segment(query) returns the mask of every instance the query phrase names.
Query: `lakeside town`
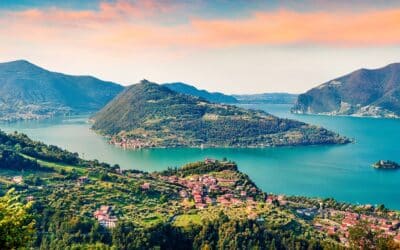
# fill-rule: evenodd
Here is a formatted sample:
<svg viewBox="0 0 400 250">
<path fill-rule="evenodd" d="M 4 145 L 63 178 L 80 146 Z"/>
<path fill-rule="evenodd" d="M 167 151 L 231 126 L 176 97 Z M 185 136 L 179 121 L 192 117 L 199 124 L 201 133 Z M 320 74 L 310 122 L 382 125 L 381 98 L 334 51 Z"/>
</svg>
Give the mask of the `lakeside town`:
<svg viewBox="0 0 400 250">
<path fill-rule="evenodd" d="M 140 184 L 140 191 L 146 193 L 157 189 L 160 182 L 174 185 L 178 187 L 175 196 L 183 209 L 192 209 L 203 210 L 211 207 L 234 208 L 245 207 L 248 219 L 262 221 L 266 218 L 257 212 L 257 206 L 264 204 L 288 209 L 311 225 L 315 230 L 338 240 L 345 246 L 349 246 L 349 230 L 361 222 L 365 222 L 373 231 L 382 233 L 383 237 L 393 237 L 395 242 L 400 243 L 400 216 L 398 212 L 389 211 L 377 213 L 371 205 L 366 205 L 367 212 L 355 212 L 351 209 L 341 210 L 329 207 L 320 200 L 318 206 L 296 202 L 284 195 L 265 194 L 250 182 L 246 181 L 240 173 L 232 170 L 236 168 L 235 163 L 225 162 L 219 162 L 214 159 L 207 158 L 199 165 L 208 167 L 220 164 L 229 169 L 218 171 L 211 171 L 204 174 L 196 174 L 182 175 L 181 173 L 169 175 L 154 173 L 149 176 L 151 181 Z M 116 207 L 109 204 L 98 204 L 98 209 L 93 212 L 93 216 L 101 226 L 112 229 L 116 227 L 118 218 L 113 211 Z M 76 179 L 77 188 L 90 184 L 90 178 L 86 176 L 81 176 Z M 143 173 L 130 174 L 118 168 L 115 174 L 130 176 L 140 179 L 145 177 Z M 24 177 L 19 175 L 10 178 L 9 182 L 19 185 L 24 185 Z M 26 202 L 36 201 L 33 195 L 27 195 Z"/>
<path fill-rule="evenodd" d="M 257 213 L 255 208 L 261 204 L 268 204 L 287 208 L 291 210 L 299 217 L 309 222 L 313 227 L 316 230 L 338 240 L 345 246 L 349 246 L 349 230 L 361 222 L 365 222 L 374 232 L 381 232 L 384 237 L 393 237 L 395 242 L 400 243 L 400 217 L 398 213 L 391 211 L 381 214 L 373 212 L 363 213 L 354 212 L 349 209 L 345 211 L 327 207 L 321 202 L 318 207 L 314 206 L 305 207 L 303 203 L 300 205 L 283 195 L 263 194 L 256 187 L 243 185 L 239 183 L 239 178 L 233 174 L 228 170 L 222 170 L 224 171 L 205 174 L 196 174 L 182 177 L 175 175 L 166 176 L 160 175 L 155 175 L 159 180 L 178 185 L 181 187 L 178 194 L 181 199 L 181 203 L 185 208 L 192 207 L 201 210 L 214 206 L 230 208 L 239 207 L 245 207 L 248 215 L 247 219 L 257 219 L 259 222 L 264 220 L 263 216 Z M 116 217 L 107 217 L 108 213 L 103 212 L 104 217 L 98 217 L 99 211 L 104 211 L 107 206 L 101 206 L 101 208 L 95 212 L 95 216 L 99 221 L 103 225 L 110 228 L 115 227 Z M 144 192 L 152 190 L 152 186 L 149 182 L 145 182 L 140 187 Z M 215 164 L 216 160 L 208 158 L 204 160 L 204 164 Z M 374 210 L 372 206 L 366 205 L 371 211 Z M 112 218 L 106 221 L 105 218 Z"/>
</svg>

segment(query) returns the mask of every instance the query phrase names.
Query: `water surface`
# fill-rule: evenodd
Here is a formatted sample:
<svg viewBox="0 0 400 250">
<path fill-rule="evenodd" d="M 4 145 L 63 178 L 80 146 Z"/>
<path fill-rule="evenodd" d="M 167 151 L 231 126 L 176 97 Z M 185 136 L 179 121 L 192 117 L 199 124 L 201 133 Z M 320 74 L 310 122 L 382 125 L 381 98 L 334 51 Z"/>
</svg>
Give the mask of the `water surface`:
<svg viewBox="0 0 400 250">
<path fill-rule="evenodd" d="M 91 131 L 86 116 L 63 118 L 57 118 L 39 121 L 27 121 L 5 124 L 0 124 L 0 128 L 10 132 L 16 130 L 27 134 L 34 139 L 60 146 L 74 152 L 78 152 L 83 158 L 96 159 L 114 164 L 119 164 L 124 168 L 134 168 L 148 171 L 161 170 L 169 166 L 179 166 L 187 162 L 201 160 L 207 157 L 220 158 L 226 157 L 237 162 L 240 170 L 248 174 L 265 192 L 324 197 L 333 197 L 341 201 L 370 204 L 384 204 L 391 208 L 400 209 L 400 171 L 386 171 L 372 169 L 371 164 L 381 159 L 388 159 L 400 162 L 400 120 L 365 118 L 294 115 L 289 113 L 290 105 L 241 105 L 247 108 L 261 109 L 282 117 L 292 118 L 325 127 L 341 134 L 355 139 L 355 143 L 342 146 L 320 146 L 249 149 L 165 149 L 123 150 L 108 144 L 105 139 Z"/>
</svg>

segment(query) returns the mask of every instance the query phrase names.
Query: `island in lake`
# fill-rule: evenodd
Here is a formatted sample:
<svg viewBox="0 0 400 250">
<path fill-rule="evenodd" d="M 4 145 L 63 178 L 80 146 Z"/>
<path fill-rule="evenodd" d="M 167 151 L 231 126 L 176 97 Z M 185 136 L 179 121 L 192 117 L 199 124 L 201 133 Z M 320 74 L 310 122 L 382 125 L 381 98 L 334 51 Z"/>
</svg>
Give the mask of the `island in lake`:
<svg viewBox="0 0 400 250">
<path fill-rule="evenodd" d="M 381 160 L 373 164 L 373 167 L 377 169 L 398 169 L 400 168 L 400 164 L 397 163 L 393 161 L 385 160 Z"/>
<path fill-rule="evenodd" d="M 343 144 L 350 143 L 349 139 L 326 129 L 290 119 L 282 119 L 262 111 L 245 109 L 230 105 L 213 103 L 201 98 L 176 92 L 161 85 L 144 80 L 127 88 L 93 117 L 93 129 L 102 134 L 111 138 L 110 143 L 126 148 L 139 148 L 158 147 L 162 148 L 183 147 L 258 147 L 337 144 Z"/>
</svg>

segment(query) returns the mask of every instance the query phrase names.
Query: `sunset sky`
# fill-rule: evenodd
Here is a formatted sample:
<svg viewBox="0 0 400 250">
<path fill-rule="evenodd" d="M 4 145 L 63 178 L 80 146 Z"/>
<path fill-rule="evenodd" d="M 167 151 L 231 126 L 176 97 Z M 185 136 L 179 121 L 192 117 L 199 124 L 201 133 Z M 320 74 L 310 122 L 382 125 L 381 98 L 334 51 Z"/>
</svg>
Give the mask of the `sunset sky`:
<svg viewBox="0 0 400 250">
<path fill-rule="evenodd" d="M 179 81 L 188 83 L 200 88 L 228 93 L 290 92 L 299 93 L 321 83 L 359 68 L 378 68 L 394 62 L 400 62 L 400 1 L 368 1 L 346 0 L 340 1 L 318 0 L 301 1 L 289 0 L 278 1 L 226 0 L 204 1 L 197 0 L 173 1 L 140 0 L 136 1 L 120 0 L 113 1 L 69 0 L 62 1 L 40 0 L 0 0 L 0 62 L 24 59 L 51 70 L 72 74 L 87 74 L 126 85 L 135 83 L 144 78 L 160 83 Z"/>
</svg>

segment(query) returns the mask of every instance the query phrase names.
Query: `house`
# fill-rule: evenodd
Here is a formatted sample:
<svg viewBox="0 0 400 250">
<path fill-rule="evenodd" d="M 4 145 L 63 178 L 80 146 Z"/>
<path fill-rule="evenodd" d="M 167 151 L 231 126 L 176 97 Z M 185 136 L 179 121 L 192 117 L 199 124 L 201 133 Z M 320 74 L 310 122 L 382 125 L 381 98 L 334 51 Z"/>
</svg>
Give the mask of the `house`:
<svg viewBox="0 0 400 250">
<path fill-rule="evenodd" d="M 356 225 L 357 223 L 357 221 L 353 219 L 349 218 L 347 218 L 342 221 L 342 225 L 346 227 L 352 227 Z"/>
<path fill-rule="evenodd" d="M 34 200 L 34 196 L 31 195 L 26 197 L 27 202 L 33 201 Z"/>
<path fill-rule="evenodd" d="M 275 199 L 275 197 L 269 195 L 266 200 L 266 203 L 272 204 Z"/>
<path fill-rule="evenodd" d="M 144 183 L 140 186 L 142 190 L 149 190 L 150 188 L 150 183 Z"/>
<path fill-rule="evenodd" d="M 312 217 L 316 215 L 317 213 L 318 215 L 318 210 L 315 206 L 311 208 L 308 208 L 298 209 L 297 208 L 296 213 L 303 216 Z"/>
<path fill-rule="evenodd" d="M 181 198 L 185 198 L 188 197 L 188 194 L 186 190 L 181 190 L 179 193 L 179 194 Z"/>
<path fill-rule="evenodd" d="M 391 229 L 392 231 L 392 225 L 384 224 L 380 226 L 380 229 L 386 232 L 390 231 Z"/>
<path fill-rule="evenodd" d="M 240 199 L 234 198 L 231 199 L 232 204 L 243 204 L 243 203 Z"/>
<path fill-rule="evenodd" d="M 21 176 L 15 176 L 12 178 L 12 182 L 16 183 L 17 184 L 21 184 L 23 181 L 23 177 Z"/>
<path fill-rule="evenodd" d="M 195 203 L 201 203 L 202 201 L 202 196 L 198 194 L 196 194 L 195 196 L 194 194 L 194 199 Z"/>
<path fill-rule="evenodd" d="M 229 199 L 233 198 L 233 194 L 229 193 L 228 193 L 223 196 L 228 199 Z"/>
<path fill-rule="evenodd" d="M 329 227 L 328 228 L 328 232 L 327 230 L 328 235 L 334 235 L 337 231 L 337 227 L 333 226 Z"/>
<path fill-rule="evenodd" d="M 99 209 L 94 212 L 94 216 L 98 221 L 100 225 L 109 228 L 114 228 L 118 219 L 114 216 L 111 216 L 110 214 L 112 210 L 112 208 L 111 207 L 106 205 L 102 205 Z"/>
<path fill-rule="evenodd" d="M 178 177 L 174 175 L 172 176 L 171 176 L 168 178 L 169 182 L 174 183 L 176 183 L 178 181 Z"/>
<path fill-rule="evenodd" d="M 216 162 L 216 160 L 215 159 L 207 158 L 204 160 L 205 165 L 206 164 L 211 164 Z"/>
<path fill-rule="evenodd" d="M 222 197 L 223 198 L 219 199 L 220 204 L 226 206 L 228 206 L 232 203 L 230 201 Z"/>
<path fill-rule="evenodd" d="M 213 198 L 211 198 L 208 196 L 205 197 L 205 201 L 207 204 L 214 205 L 215 203 L 215 199 Z"/>
<path fill-rule="evenodd" d="M 119 220 L 114 216 L 105 216 L 98 220 L 100 225 L 104 227 L 111 228 L 115 228 L 116 224 L 116 222 Z"/>
</svg>

